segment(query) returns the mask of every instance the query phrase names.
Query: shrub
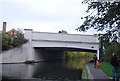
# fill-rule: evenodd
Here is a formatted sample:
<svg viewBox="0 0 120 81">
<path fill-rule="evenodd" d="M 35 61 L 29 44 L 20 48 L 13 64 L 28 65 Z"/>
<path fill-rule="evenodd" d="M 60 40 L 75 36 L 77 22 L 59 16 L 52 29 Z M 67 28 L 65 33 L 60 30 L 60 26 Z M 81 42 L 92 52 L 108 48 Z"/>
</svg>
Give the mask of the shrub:
<svg viewBox="0 0 120 81">
<path fill-rule="evenodd" d="M 112 42 L 106 49 L 106 53 L 104 57 L 104 60 L 108 62 L 110 62 L 110 61 L 112 57 L 112 55 L 113 51 L 116 55 L 120 56 L 120 44 L 116 42 Z"/>
<path fill-rule="evenodd" d="M 21 45 L 28 41 L 28 40 L 24 38 L 24 34 L 21 32 L 20 32 L 16 35 L 10 35 L 6 33 L 7 34 L 2 34 L 2 51 L 10 49 Z"/>
</svg>

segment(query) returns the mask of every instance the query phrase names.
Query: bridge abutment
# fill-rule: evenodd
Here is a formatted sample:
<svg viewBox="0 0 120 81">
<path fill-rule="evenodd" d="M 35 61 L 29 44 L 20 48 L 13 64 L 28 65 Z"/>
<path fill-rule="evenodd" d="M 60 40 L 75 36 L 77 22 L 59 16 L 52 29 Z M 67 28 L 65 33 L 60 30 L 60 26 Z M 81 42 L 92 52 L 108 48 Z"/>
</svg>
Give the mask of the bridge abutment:
<svg viewBox="0 0 120 81">
<path fill-rule="evenodd" d="M 0 62 L 1 63 L 22 63 L 30 61 L 31 63 L 31 61 L 34 62 L 42 61 L 53 60 L 57 60 L 64 59 L 64 51 L 52 50 L 45 49 L 39 48 L 35 48 L 31 47 L 30 42 L 27 42 L 27 43 L 21 46 L 4 52 L 1 53 L 3 54 L 0 54 L 0 56 L 2 59 Z"/>
</svg>

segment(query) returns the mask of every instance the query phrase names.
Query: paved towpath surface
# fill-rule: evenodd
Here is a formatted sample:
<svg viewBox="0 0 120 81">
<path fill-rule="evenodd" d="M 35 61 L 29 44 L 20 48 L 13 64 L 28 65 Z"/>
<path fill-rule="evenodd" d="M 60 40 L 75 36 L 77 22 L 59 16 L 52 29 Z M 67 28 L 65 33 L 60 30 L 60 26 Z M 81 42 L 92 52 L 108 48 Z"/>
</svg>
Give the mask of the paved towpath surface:
<svg viewBox="0 0 120 81">
<path fill-rule="evenodd" d="M 110 77 L 107 76 L 103 71 L 96 67 L 97 68 L 94 68 L 94 64 L 93 63 L 89 63 L 85 66 L 87 67 L 89 79 L 109 79 L 110 81 Z"/>
</svg>

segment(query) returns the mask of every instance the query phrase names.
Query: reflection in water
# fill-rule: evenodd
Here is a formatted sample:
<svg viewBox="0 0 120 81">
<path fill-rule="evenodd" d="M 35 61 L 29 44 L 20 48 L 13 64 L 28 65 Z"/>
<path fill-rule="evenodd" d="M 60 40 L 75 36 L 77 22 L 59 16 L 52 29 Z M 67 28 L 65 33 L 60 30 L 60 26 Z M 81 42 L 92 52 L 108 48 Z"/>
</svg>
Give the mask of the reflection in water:
<svg viewBox="0 0 120 81">
<path fill-rule="evenodd" d="M 42 78 L 51 79 L 55 79 L 59 78 L 66 79 L 79 79 L 81 78 L 82 70 L 81 71 L 82 67 L 82 66 L 85 62 L 85 60 L 83 59 L 71 59 L 63 61 L 51 62 L 43 62 L 31 64 L 3 64 L 2 68 L 3 70 L 3 79 L 7 78 L 5 77 L 10 78 L 24 79 L 39 78 L 44 79 Z"/>
<path fill-rule="evenodd" d="M 65 65 L 67 68 L 76 69 L 82 69 L 83 65 L 84 64 L 90 60 L 87 58 L 80 58 L 74 59 L 76 58 L 72 59 L 68 59 L 65 61 Z"/>
<path fill-rule="evenodd" d="M 40 78 L 48 78 L 53 79 L 60 78 L 75 79 L 80 79 L 81 71 L 81 69 L 71 69 L 67 68 L 64 66 L 64 62 L 51 62 L 47 63 L 44 63 L 43 66 L 45 67 L 40 67 L 40 64 L 36 64 L 36 65 L 38 68 L 37 67 L 35 72 L 34 70 L 34 74 L 33 77 Z M 74 75 L 76 76 L 73 76 Z"/>
</svg>

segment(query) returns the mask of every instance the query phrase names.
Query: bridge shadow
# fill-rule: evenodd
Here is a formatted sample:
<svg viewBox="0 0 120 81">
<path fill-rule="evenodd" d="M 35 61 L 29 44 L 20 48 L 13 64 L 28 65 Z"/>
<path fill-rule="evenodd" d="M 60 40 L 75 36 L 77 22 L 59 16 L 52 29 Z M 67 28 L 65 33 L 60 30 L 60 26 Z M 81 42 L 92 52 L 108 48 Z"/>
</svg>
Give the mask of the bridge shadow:
<svg viewBox="0 0 120 81">
<path fill-rule="evenodd" d="M 63 51 L 73 51 L 84 52 L 88 52 L 97 53 L 97 50 L 87 49 L 80 48 L 76 48 L 64 47 L 34 47 L 34 49 L 39 49 L 46 50 L 50 50 Z"/>
<path fill-rule="evenodd" d="M 65 53 L 65 51 L 71 51 L 84 52 L 88 52 L 97 53 L 97 50 L 84 49 L 76 48 L 62 47 L 34 47 L 34 53 L 35 51 L 34 55 L 35 53 L 34 57 L 36 60 L 43 61 L 47 61 L 58 60 L 62 59 L 60 60 L 65 59 L 65 55 L 64 57 Z"/>
</svg>

